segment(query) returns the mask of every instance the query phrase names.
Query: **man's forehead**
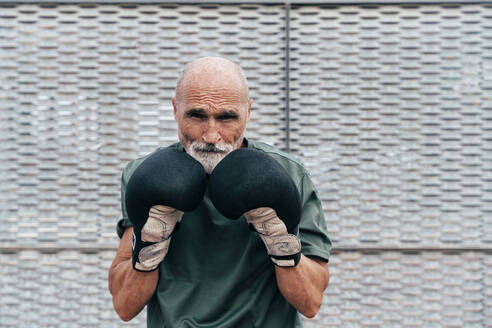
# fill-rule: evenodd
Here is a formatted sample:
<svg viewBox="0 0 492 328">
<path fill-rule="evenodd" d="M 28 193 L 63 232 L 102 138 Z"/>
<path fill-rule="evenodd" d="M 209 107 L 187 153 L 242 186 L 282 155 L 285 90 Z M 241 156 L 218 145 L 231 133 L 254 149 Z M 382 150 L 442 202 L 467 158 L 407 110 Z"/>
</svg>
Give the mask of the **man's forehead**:
<svg viewBox="0 0 492 328">
<path fill-rule="evenodd" d="M 182 84 L 180 92 L 183 101 L 190 102 L 196 101 L 205 102 L 247 102 L 248 98 L 248 93 L 241 80 L 233 76 L 220 76 L 194 75 Z"/>
<path fill-rule="evenodd" d="M 247 101 L 241 93 L 231 91 L 229 92 L 218 92 L 202 90 L 202 92 L 193 92 L 191 89 L 190 92 L 185 92 L 182 97 L 180 104 L 182 109 L 186 110 L 191 109 L 205 109 L 213 111 L 239 110 L 247 105 Z"/>
<path fill-rule="evenodd" d="M 232 97 L 242 97 L 244 94 L 244 90 L 238 84 L 231 81 L 221 80 L 216 81 L 208 80 L 201 80 L 199 81 L 191 81 L 183 86 L 186 95 L 193 97 L 199 97 L 197 96 L 206 97 L 223 97 L 227 98 Z"/>
</svg>

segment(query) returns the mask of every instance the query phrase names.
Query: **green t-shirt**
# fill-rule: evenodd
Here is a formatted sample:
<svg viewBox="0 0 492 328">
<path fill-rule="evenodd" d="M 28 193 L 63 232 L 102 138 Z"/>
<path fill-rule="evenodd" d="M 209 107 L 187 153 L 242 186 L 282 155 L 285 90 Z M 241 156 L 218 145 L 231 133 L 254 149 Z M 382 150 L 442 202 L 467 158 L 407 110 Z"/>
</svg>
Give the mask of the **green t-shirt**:
<svg viewBox="0 0 492 328">
<path fill-rule="evenodd" d="M 233 220 L 223 217 L 215 208 L 206 194 L 200 206 L 192 212 L 185 213 L 181 221 L 180 228 L 172 237 L 168 253 L 160 266 L 160 275 L 156 292 L 147 305 L 147 327 L 192 328 L 249 328 L 254 327 L 279 328 L 302 327 L 298 312 L 284 299 L 277 286 L 274 267 L 258 234 L 251 231 L 244 218 Z M 330 253 L 331 246 L 320 201 L 310 178 L 304 167 L 290 156 L 264 143 L 247 140 L 248 148 L 254 148 L 266 152 L 279 162 L 287 171 L 299 190 L 302 202 L 302 215 L 299 231 L 302 247 L 302 253 L 307 256 L 313 256 L 328 261 Z M 123 218 L 117 224 L 118 235 L 121 237 L 125 228 L 132 225 L 127 216 L 124 202 L 126 186 L 131 174 L 148 155 L 128 163 L 122 175 L 121 197 Z M 169 146 L 183 149 L 180 143 Z"/>
</svg>

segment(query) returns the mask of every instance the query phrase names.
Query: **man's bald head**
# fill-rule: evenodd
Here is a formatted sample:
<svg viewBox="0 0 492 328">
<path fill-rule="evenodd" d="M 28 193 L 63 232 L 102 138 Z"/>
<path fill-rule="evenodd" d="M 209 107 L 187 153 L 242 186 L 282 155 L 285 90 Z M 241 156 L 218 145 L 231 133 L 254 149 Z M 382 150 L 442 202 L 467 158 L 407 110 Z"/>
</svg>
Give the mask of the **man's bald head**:
<svg viewBox="0 0 492 328">
<path fill-rule="evenodd" d="M 244 96 L 245 101 L 248 101 L 249 97 L 249 91 L 245 74 L 239 65 L 227 59 L 219 57 L 202 57 L 191 62 L 186 65 L 180 75 L 176 86 L 175 95 L 176 101 L 178 102 L 183 99 L 183 96 L 186 96 L 186 92 L 189 87 L 220 87 L 225 85 L 234 88 Z"/>
</svg>

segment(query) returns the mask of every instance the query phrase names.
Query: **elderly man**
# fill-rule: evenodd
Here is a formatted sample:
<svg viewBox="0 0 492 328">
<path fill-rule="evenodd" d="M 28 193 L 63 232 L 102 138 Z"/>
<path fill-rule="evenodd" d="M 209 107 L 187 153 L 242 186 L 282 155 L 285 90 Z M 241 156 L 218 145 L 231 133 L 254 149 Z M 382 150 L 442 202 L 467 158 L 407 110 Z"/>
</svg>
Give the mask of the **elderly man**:
<svg viewBox="0 0 492 328">
<path fill-rule="evenodd" d="M 291 156 L 263 143 L 245 139 L 243 135 L 250 116 L 252 101 L 249 97 L 246 79 L 240 67 L 231 61 L 216 57 L 204 57 L 189 63 L 180 76 L 172 102 L 178 127 L 180 142 L 129 163 L 122 175 L 122 219 L 116 225 L 121 241 L 109 273 L 109 286 L 115 310 L 124 321 L 129 321 L 147 305 L 148 327 L 301 327 L 299 312 L 309 318 L 315 316 L 321 306 L 323 293 L 329 282 L 328 260 L 331 244 L 327 233 L 320 200 L 306 170 Z M 284 197 L 273 205 L 244 207 L 244 216 L 232 221 L 226 215 L 243 206 L 242 199 L 249 199 L 252 194 L 256 200 Z M 262 186 L 269 174 L 275 176 L 272 188 Z M 153 189 L 159 200 L 149 203 L 147 189 Z M 260 181 L 258 186 L 252 188 L 250 181 Z M 299 202 L 298 215 L 295 205 Z"/>
</svg>

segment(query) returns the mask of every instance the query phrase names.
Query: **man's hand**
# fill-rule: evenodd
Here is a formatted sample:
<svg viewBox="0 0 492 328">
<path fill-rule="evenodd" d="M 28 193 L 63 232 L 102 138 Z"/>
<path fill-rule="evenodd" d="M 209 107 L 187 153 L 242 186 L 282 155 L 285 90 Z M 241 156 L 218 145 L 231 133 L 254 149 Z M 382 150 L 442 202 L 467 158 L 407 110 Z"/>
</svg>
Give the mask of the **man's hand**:
<svg viewBox="0 0 492 328">
<path fill-rule="evenodd" d="M 297 265 L 300 259 L 301 245 L 298 235 L 298 226 L 300 221 L 301 205 L 299 193 L 295 185 L 288 175 L 285 169 L 275 160 L 264 152 L 250 149 L 238 149 L 226 156 L 216 167 L 212 173 L 209 183 L 210 198 L 217 209 L 223 215 L 231 219 L 236 219 L 244 214 L 247 221 L 260 235 L 273 262 L 277 265 L 283 267 L 293 267 Z"/>
<path fill-rule="evenodd" d="M 129 180 L 126 190 L 125 203 L 129 218 L 133 225 L 132 250 L 132 262 L 135 270 L 146 272 L 156 270 L 167 254 L 172 234 L 176 229 L 185 211 L 190 211 L 194 209 L 201 203 L 205 189 L 206 183 L 205 172 L 201 164 L 182 151 L 170 148 L 164 148 L 155 152 L 139 165 Z"/>
<path fill-rule="evenodd" d="M 178 210 L 171 207 L 160 205 L 156 205 L 150 208 L 148 220 L 143 227 L 141 233 L 141 244 L 137 241 L 135 233 L 133 233 L 132 241 L 133 257 L 135 258 L 134 265 L 135 269 L 142 271 L 150 271 L 156 269 L 167 253 L 171 239 L 171 235 L 183 216 L 184 212 Z"/>
</svg>

